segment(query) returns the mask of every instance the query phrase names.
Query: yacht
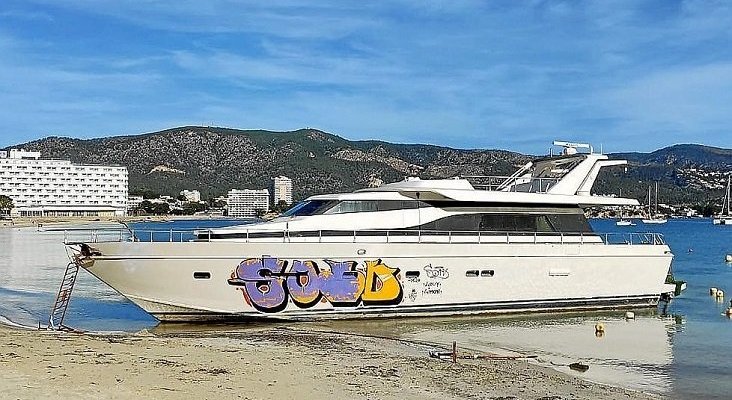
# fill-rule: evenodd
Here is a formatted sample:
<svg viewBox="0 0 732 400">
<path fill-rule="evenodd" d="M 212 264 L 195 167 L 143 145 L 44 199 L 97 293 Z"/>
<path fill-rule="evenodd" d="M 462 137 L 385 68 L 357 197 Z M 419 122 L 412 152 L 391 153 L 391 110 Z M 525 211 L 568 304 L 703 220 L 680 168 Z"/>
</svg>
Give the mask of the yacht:
<svg viewBox="0 0 732 400">
<path fill-rule="evenodd" d="M 173 231 L 166 242 L 141 242 L 139 232 L 112 240 L 96 234 L 85 242 L 68 243 L 74 262 L 161 321 L 299 320 L 417 316 L 651 307 L 670 297 L 675 287 L 665 282 L 671 271 L 672 253 L 661 234 L 639 233 L 603 234 L 592 230 L 583 209 L 598 206 L 638 206 L 638 200 L 592 195 L 591 190 L 601 168 L 626 164 L 625 160 L 612 160 L 583 143 L 554 142 L 562 148 L 561 155 L 542 157 L 525 164 L 510 176 L 422 180 L 415 178 L 347 193 L 312 196 L 271 221 L 196 232 L 193 240 L 177 240 Z"/>
<path fill-rule="evenodd" d="M 727 183 L 725 195 L 722 206 L 722 209 L 719 215 L 714 216 L 713 220 L 713 224 L 718 225 L 732 225 L 732 215 L 730 211 L 731 196 L 730 176 L 728 176 L 728 181 Z"/>
</svg>

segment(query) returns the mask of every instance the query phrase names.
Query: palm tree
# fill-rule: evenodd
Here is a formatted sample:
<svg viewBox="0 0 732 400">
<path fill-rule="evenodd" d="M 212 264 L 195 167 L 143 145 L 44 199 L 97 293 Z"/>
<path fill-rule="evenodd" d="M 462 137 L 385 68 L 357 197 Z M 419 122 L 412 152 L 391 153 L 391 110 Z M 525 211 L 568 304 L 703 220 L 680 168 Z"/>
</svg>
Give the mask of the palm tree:
<svg viewBox="0 0 732 400">
<path fill-rule="evenodd" d="M 9 197 L 4 195 L 0 195 L 0 215 L 3 215 L 11 213 L 10 212 L 14 207 L 13 200 Z"/>
</svg>

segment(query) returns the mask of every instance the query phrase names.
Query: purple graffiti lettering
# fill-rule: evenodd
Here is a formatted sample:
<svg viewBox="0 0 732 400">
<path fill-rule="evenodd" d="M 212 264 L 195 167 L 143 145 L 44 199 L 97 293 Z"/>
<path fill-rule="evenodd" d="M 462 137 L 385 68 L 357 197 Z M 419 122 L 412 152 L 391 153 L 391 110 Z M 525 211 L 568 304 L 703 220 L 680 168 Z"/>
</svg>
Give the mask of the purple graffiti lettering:
<svg viewBox="0 0 732 400">
<path fill-rule="evenodd" d="M 235 277 L 228 280 L 229 284 L 239 286 L 243 286 L 246 293 L 251 302 L 252 306 L 261 311 L 272 312 L 280 311 L 286 307 L 287 293 L 284 284 L 285 279 L 282 275 L 282 272 L 286 266 L 286 262 L 273 258 L 266 258 L 262 259 L 248 259 L 241 262 L 235 271 Z"/>
<path fill-rule="evenodd" d="M 365 276 L 363 272 L 356 270 L 357 263 L 352 261 L 338 262 L 327 260 L 325 261 L 330 267 L 330 271 L 321 271 L 321 293 L 329 302 L 335 306 L 353 306 L 357 305 L 365 286 Z"/>
<path fill-rule="evenodd" d="M 294 260 L 289 273 L 287 274 L 286 283 L 288 290 L 293 301 L 298 307 L 305 308 L 313 306 L 320 300 L 321 296 L 320 288 L 322 279 L 317 264 L 313 261 L 302 261 Z"/>
</svg>

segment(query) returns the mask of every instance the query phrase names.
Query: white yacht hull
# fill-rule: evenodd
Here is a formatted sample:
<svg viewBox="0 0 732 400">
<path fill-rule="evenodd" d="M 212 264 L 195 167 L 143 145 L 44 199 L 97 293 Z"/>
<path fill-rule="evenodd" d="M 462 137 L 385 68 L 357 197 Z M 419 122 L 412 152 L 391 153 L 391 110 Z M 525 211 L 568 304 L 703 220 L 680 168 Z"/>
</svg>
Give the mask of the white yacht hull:
<svg viewBox="0 0 732 400">
<path fill-rule="evenodd" d="M 108 242 L 90 244 L 98 253 L 82 264 L 88 271 L 161 321 L 203 321 L 265 319 L 313 319 L 521 312 L 656 306 L 661 294 L 674 290 L 665 283 L 673 255 L 666 245 L 607 245 L 600 243 L 542 244 L 472 243 L 249 243 L 220 241 L 177 243 Z"/>
<path fill-rule="evenodd" d="M 715 217 L 713 220 L 713 224 L 716 225 L 732 225 L 732 217 Z"/>
</svg>

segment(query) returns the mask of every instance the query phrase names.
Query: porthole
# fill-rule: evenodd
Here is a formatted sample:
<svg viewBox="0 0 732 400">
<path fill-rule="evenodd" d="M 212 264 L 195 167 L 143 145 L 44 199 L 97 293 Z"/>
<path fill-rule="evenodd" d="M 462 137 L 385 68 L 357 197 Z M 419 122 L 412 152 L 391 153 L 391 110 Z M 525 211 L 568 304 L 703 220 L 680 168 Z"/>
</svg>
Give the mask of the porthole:
<svg viewBox="0 0 732 400">
<path fill-rule="evenodd" d="M 194 279 L 210 279 L 211 277 L 211 276 L 210 272 L 194 272 L 193 275 Z"/>
</svg>

